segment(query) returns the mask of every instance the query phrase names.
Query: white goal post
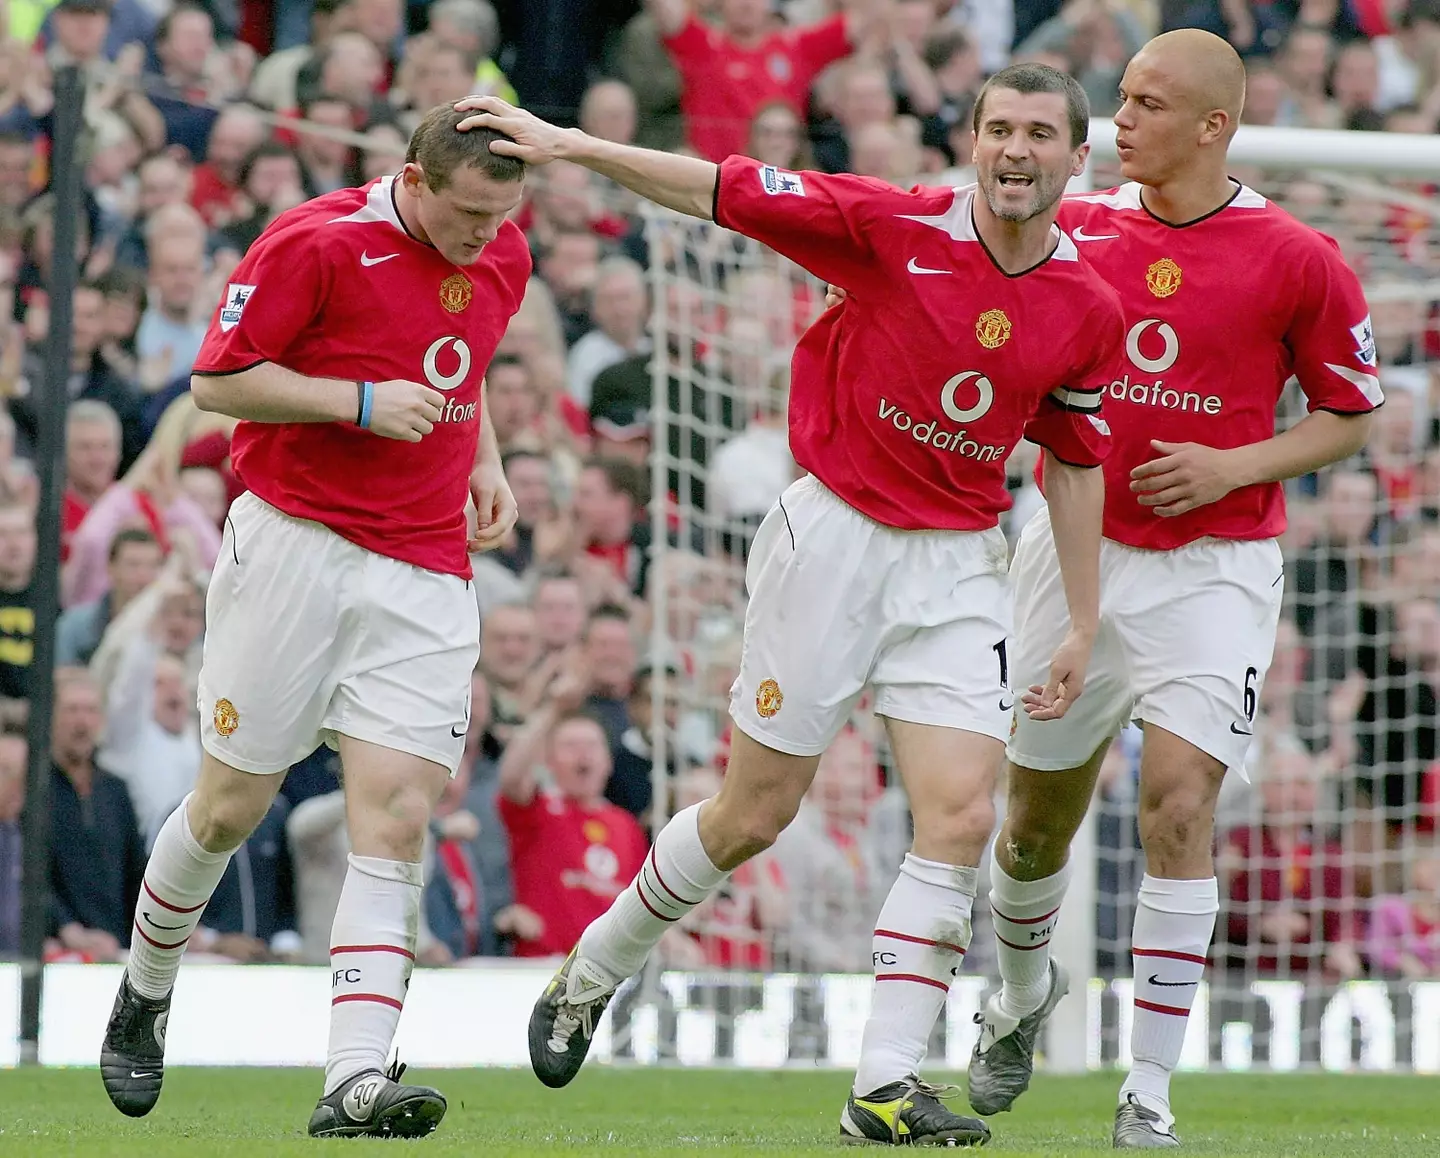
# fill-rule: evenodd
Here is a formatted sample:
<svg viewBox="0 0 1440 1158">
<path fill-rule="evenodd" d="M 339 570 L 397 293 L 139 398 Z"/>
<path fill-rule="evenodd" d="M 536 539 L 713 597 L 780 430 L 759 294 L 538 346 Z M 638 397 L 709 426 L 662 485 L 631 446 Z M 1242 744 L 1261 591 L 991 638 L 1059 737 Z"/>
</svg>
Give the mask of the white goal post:
<svg viewBox="0 0 1440 1158">
<path fill-rule="evenodd" d="M 656 800 L 658 810 L 706 795 L 723 760 L 728 690 L 743 621 L 743 553 L 762 506 L 756 495 L 772 477 L 784 369 L 793 340 L 822 307 L 823 285 L 762 246 L 707 224 L 663 212 L 646 211 L 646 237 L 653 298 L 652 633 L 654 719 L 663 722 L 668 702 L 679 721 L 655 735 Z M 689 932 L 680 955 L 659 959 L 632 997 L 633 1012 L 614 1029 L 617 1056 L 677 1060 L 676 1035 L 713 1033 L 717 1051 L 690 1055 L 733 1061 L 722 1043 L 758 1029 L 784 1038 L 771 1043 L 779 1063 L 825 1064 L 851 1054 L 855 1012 L 825 1005 L 835 973 L 861 972 L 860 937 L 838 914 L 835 896 L 817 900 L 786 894 L 787 880 L 761 863 Z M 1426 361 L 1440 355 L 1433 307 L 1440 301 L 1440 247 L 1429 238 L 1440 221 L 1440 137 L 1242 126 L 1229 150 L 1233 174 L 1336 239 L 1361 276 L 1374 312 L 1383 387 L 1413 406 L 1416 438 L 1432 418 Z M 1440 1001 L 1428 987 L 1375 966 L 1353 981 L 1331 972 L 1329 958 L 1291 944 L 1221 944 L 1266 912 L 1260 861 L 1241 866 L 1253 886 L 1243 899 L 1227 901 L 1223 884 L 1216 952 L 1229 962 L 1197 1004 L 1188 1039 L 1185 1066 L 1199 1068 L 1429 1067 L 1440 1057 Z M 1101 794 L 1076 848 L 1074 882 L 1055 938 L 1076 982 L 1053 1023 L 1044 1063 L 1051 1070 L 1077 1070 L 1128 1062 L 1128 923 L 1142 862 L 1133 838 L 1133 768 Z M 1343 907 L 1352 932 L 1364 925 L 1384 893 L 1408 896 L 1409 873 L 1429 853 L 1423 800 L 1406 797 L 1386 813 L 1376 803 L 1373 770 L 1364 763 L 1389 732 L 1425 726 L 1412 716 L 1377 722 L 1351 719 L 1358 746 L 1344 764 L 1318 774 L 1310 828 L 1343 858 L 1342 877 L 1367 881 L 1342 897 L 1310 899 Z M 1363 677 L 1366 695 L 1385 693 L 1353 660 L 1363 650 L 1383 655 L 1403 650 L 1403 639 L 1382 615 L 1379 628 L 1362 628 L 1337 613 L 1337 598 L 1383 604 L 1404 548 L 1384 538 L 1354 546 L 1339 562 L 1354 568 L 1358 586 L 1338 598 L 1325 590 L 1294 590 L 1286 614 L 1301 625 L 1304 686 L 1294 691 L 1321 704 L 1319 716 Z M 1107 119 L 1091 120 L 1088 171 L 1072 190 L 1114 185 L 1116 127 Z M 786 922 L 831 920 L 836 944 L 854 942 L 853 968 L 826 960 Z M 969 1026 L 954 1001 L 974 1004 L 972 985 L 953 1000 L 935 1047 L 952 1061 L 967 1052 Z M 1295 488 L 1296 541 L 1308 551 L 1325 516 L 1325 496 Z M 1240 786 L 1226 803 L 1221 840 L 1232 827 L 1261 822 L 1261 792 Z M 1305 752 L 1318 763 L 1331 750 L 1324 721 L 1308 718 Z M 983 916 L 967 971 L 993 968 Z M 832 890 L 876 907 L 869 881 L 837 882 Z M 1304 413 L 1292 390 L 1278 415 L 1283 425 Z M 855 722 L 860 746 L 884 747 L 862 719 Z M 1370 783 L 1362 827 L 1353 783 Z M 1014 471 L 1017 492 L 1031 459 L 1017 451 Z M 1412 545 L 1429 524 L 1415 521 L 1401 537 Z M 627 1052 L 627 1032 L 644 1036 L 643 1049 Z M 806 988 L 805 975 L 821 972 L 828 982 Z"/>
<path fill-rule="evenodd" d="M 1232 165 L 1255 165 L 1278 170 L 1334 169 L 1341 172 L 1411 178 L 1440 178 L 1440 136 L 1241 125 L 1230 147 L 1229 156 Z M 1089 134 L 1093 157 L 1098 162 L 1115 162 L 1117 128 L 1109 118 L 1091 118 Z"/>
</svg>

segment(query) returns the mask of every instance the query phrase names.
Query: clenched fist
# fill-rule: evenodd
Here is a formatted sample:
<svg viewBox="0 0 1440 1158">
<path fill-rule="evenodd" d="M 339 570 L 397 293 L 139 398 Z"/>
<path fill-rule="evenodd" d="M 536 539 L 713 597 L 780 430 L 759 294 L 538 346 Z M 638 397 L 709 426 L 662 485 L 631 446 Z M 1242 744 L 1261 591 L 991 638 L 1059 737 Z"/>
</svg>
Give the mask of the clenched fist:
<svg viewBox="0 0 1440 1158">
<path fill-rule="evenodd" d="M 417 442 L 432 431 L 442 412 L 444 396 L 429 386 L 406 380 L 396 380 L 374 382 L 369 430 L 382 437 L 411 442 Z"/>
</svg>

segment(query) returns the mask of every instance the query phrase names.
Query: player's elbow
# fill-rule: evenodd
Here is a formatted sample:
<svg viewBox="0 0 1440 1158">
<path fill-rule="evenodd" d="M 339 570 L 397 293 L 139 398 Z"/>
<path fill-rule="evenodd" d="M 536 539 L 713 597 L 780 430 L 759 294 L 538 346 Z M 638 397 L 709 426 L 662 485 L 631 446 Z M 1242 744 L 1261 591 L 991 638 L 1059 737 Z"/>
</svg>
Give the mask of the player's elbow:
<svg viewBox="0 0 1440 1158">
<path fill-rule="evenodd" d="M 690 215 L 707 222 L 715 222 L 716 193 L 715 188 L 706 190 L 699 191 L 695 194 L 692 206 L 689 211 Z"/>
<path fill-rule="evenodd" d="M 1368 411 L 1363 413 L 1341 416 L 1342 443 L 1339 458 L 1347 458 L 1360 452 L 1368 444 L 1374 421 L 1374 411 Z"/>
<path fill-rule="evenodd" d="M 220 400 L 219 379 L 209 375 L 192 374 L 190 381 L 190 391 L 192 400 L 198 409 L 205 412 L 218 412 L 220 408 Z"/>
<path fill-rule="evenodd" d="M 1047 448 L 1044 452 L 1044 475 L 1048 489 L 1089 497 L 1095 493 L 1103 493 L 1103 471 L 1097 467 L 1068 462 L 1060 458 Z"/>
</svg>

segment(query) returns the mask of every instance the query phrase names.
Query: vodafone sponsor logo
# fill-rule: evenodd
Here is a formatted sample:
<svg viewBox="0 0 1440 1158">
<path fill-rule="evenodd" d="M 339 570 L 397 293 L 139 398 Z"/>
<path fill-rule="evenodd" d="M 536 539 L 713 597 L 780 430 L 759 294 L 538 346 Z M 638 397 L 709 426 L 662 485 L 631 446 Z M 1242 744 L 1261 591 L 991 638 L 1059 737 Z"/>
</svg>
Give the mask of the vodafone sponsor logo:
<svg viewBox="0 0 1440 1158">
<path fill-rule="evenodd" d="M 436 390 L 447 393 L 461 387 L 470 376 L 473 359 L 469 346 L 462 338 L 446 335 L 433 341 L 424 354 L 422 366 L 426 382 Z M 459 402 L 453 398 L 446 398 L 439 422 L 461 423 L 474 420 L 477 415 L 477 403 L 473 401 L 466 403 Z"/>
<path fill-rule="evenodd" d="M 1126 373 L 1111 383 L 1108 389 L 1109 399 L 1168 410 L 1218 415 L 1223 410 L 1223 400 L 1217 395 L 1177 389 L 1166 385 L 1163 376 L 1148 382 Z M 1180 342 L 1175 330 L 1169 323 L 1154 319 L 1144 319 L 1130 328 L 1126 338 L 1126 356 L 1135 369 L 1146 375 L 1164 375 L 1174 367 L 1180 354 Z"/>
<path fill-rule="evenodd" d="M 983 418 L 994 403 L 994 385 L 981 372 L 971 370 L 956 374 L 945 383 L 940 392 L 940 409 L 949 422 L 961 425 L 961 429 L 946 429 L 937 418 L 917 417 L 881 396 L 878 403 L 877 416 L 882 424 L 888 424 L 898 432 L 933 450 L 983 462 L 993 462 L 1004 458 L 1009 447 L 985 443 L 972 436 L 963 426 Z"/>
</svg>

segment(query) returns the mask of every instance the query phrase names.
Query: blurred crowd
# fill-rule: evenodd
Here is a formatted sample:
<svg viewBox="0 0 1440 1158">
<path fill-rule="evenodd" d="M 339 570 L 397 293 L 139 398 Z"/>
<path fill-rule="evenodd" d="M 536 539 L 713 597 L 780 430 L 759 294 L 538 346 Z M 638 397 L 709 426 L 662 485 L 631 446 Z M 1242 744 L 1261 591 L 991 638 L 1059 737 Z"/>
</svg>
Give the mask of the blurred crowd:
<svg viewBox="0 0 1440 1158">
<path fill-rule="evenodd" d="M 228 468 L 229 419 L 199 412 L 188 397 L 188 371 L 235 263 L 275 216 L 306 198 L 398 170 L 411 128 L 429 107 L 491 91 L 607 139 L 721 158 L 737 150 L 779 166 L 858 172 L 902 185 L 969 181 L 972 101 L 985 76 L 1012 60 L 1043 60 L 1074 73 L 1104 116 L 1129 56 L 1155 32 L 1195 25 L 1229 38 L 1247 59 L 1249 124 L 1433 134 L 1440 119 L 1440 0 L 337 0 L 0 0 L 0 958 L 17 950 L 27 695 L 46 674 L 33 671 L 37 392 L 43 389 L 55 223 L 48 168 L 56 66 L 78 64 L 85 79 L 79 287 L 74 292 L 52 762 L 52 960 L 113 960 L 123 955 L 147 845 L 199 772 L 195 681 L 204 630 L 205 584 L 238 483 Z M 713 791 L 725 768 L 727 689 L 738 665 L 745 547 L 754 524 L 796 474 L 784 434 L 789 347 L 820 306 L 820 288 L 790 266 L 708 226 L 647 223 L 634 199 L 574 165 L 536 172 L 517 220 L 531 241 L 536 275 L 487 375 L 489 406 L 521 517 L 503 551 L 475 560 L 484 634 L 465 761 L 440 802 L 428 851 L 422 962 L 562 954 L 636 871 L 658 819 Z M 1218 844 L 1224 903 L 1215 961 L 1254 973 L 1440 977 L 1440 773 L 1434 748 L 1440 671 L 1440 445 L 1433 185 L 1245 171 L 1237 174 L 1337 238 L 1371 289 L 1386 405 L 1364 459 L 1292 487 L 1288 611 L 1259 710 L 1249 781 L 1231 775 Z M 910 839 L 908 810 L 872 721 L 860 718 L 829 751 L 797 823 L 662 943 L 666 960 L 687 967 L 868 972 L 872 924 Z M 190 952 L 238 961 L 324 961 L 347 852 L 337 760 L 327 748 L 293 768 L 272 811 L 229 868 Z M 1100 967 L 1125 972 L 1130 902 L 1141 865 L 1133 823 L 1137 747 L 1128 733 L 1114 746 L 1100 785 Z M 1038 504 L 1023 452 L 1015 461 L 1011 537 Z M 651 445 L 656 397 L 668 416 L 660 444 Z"/>
</svg>

